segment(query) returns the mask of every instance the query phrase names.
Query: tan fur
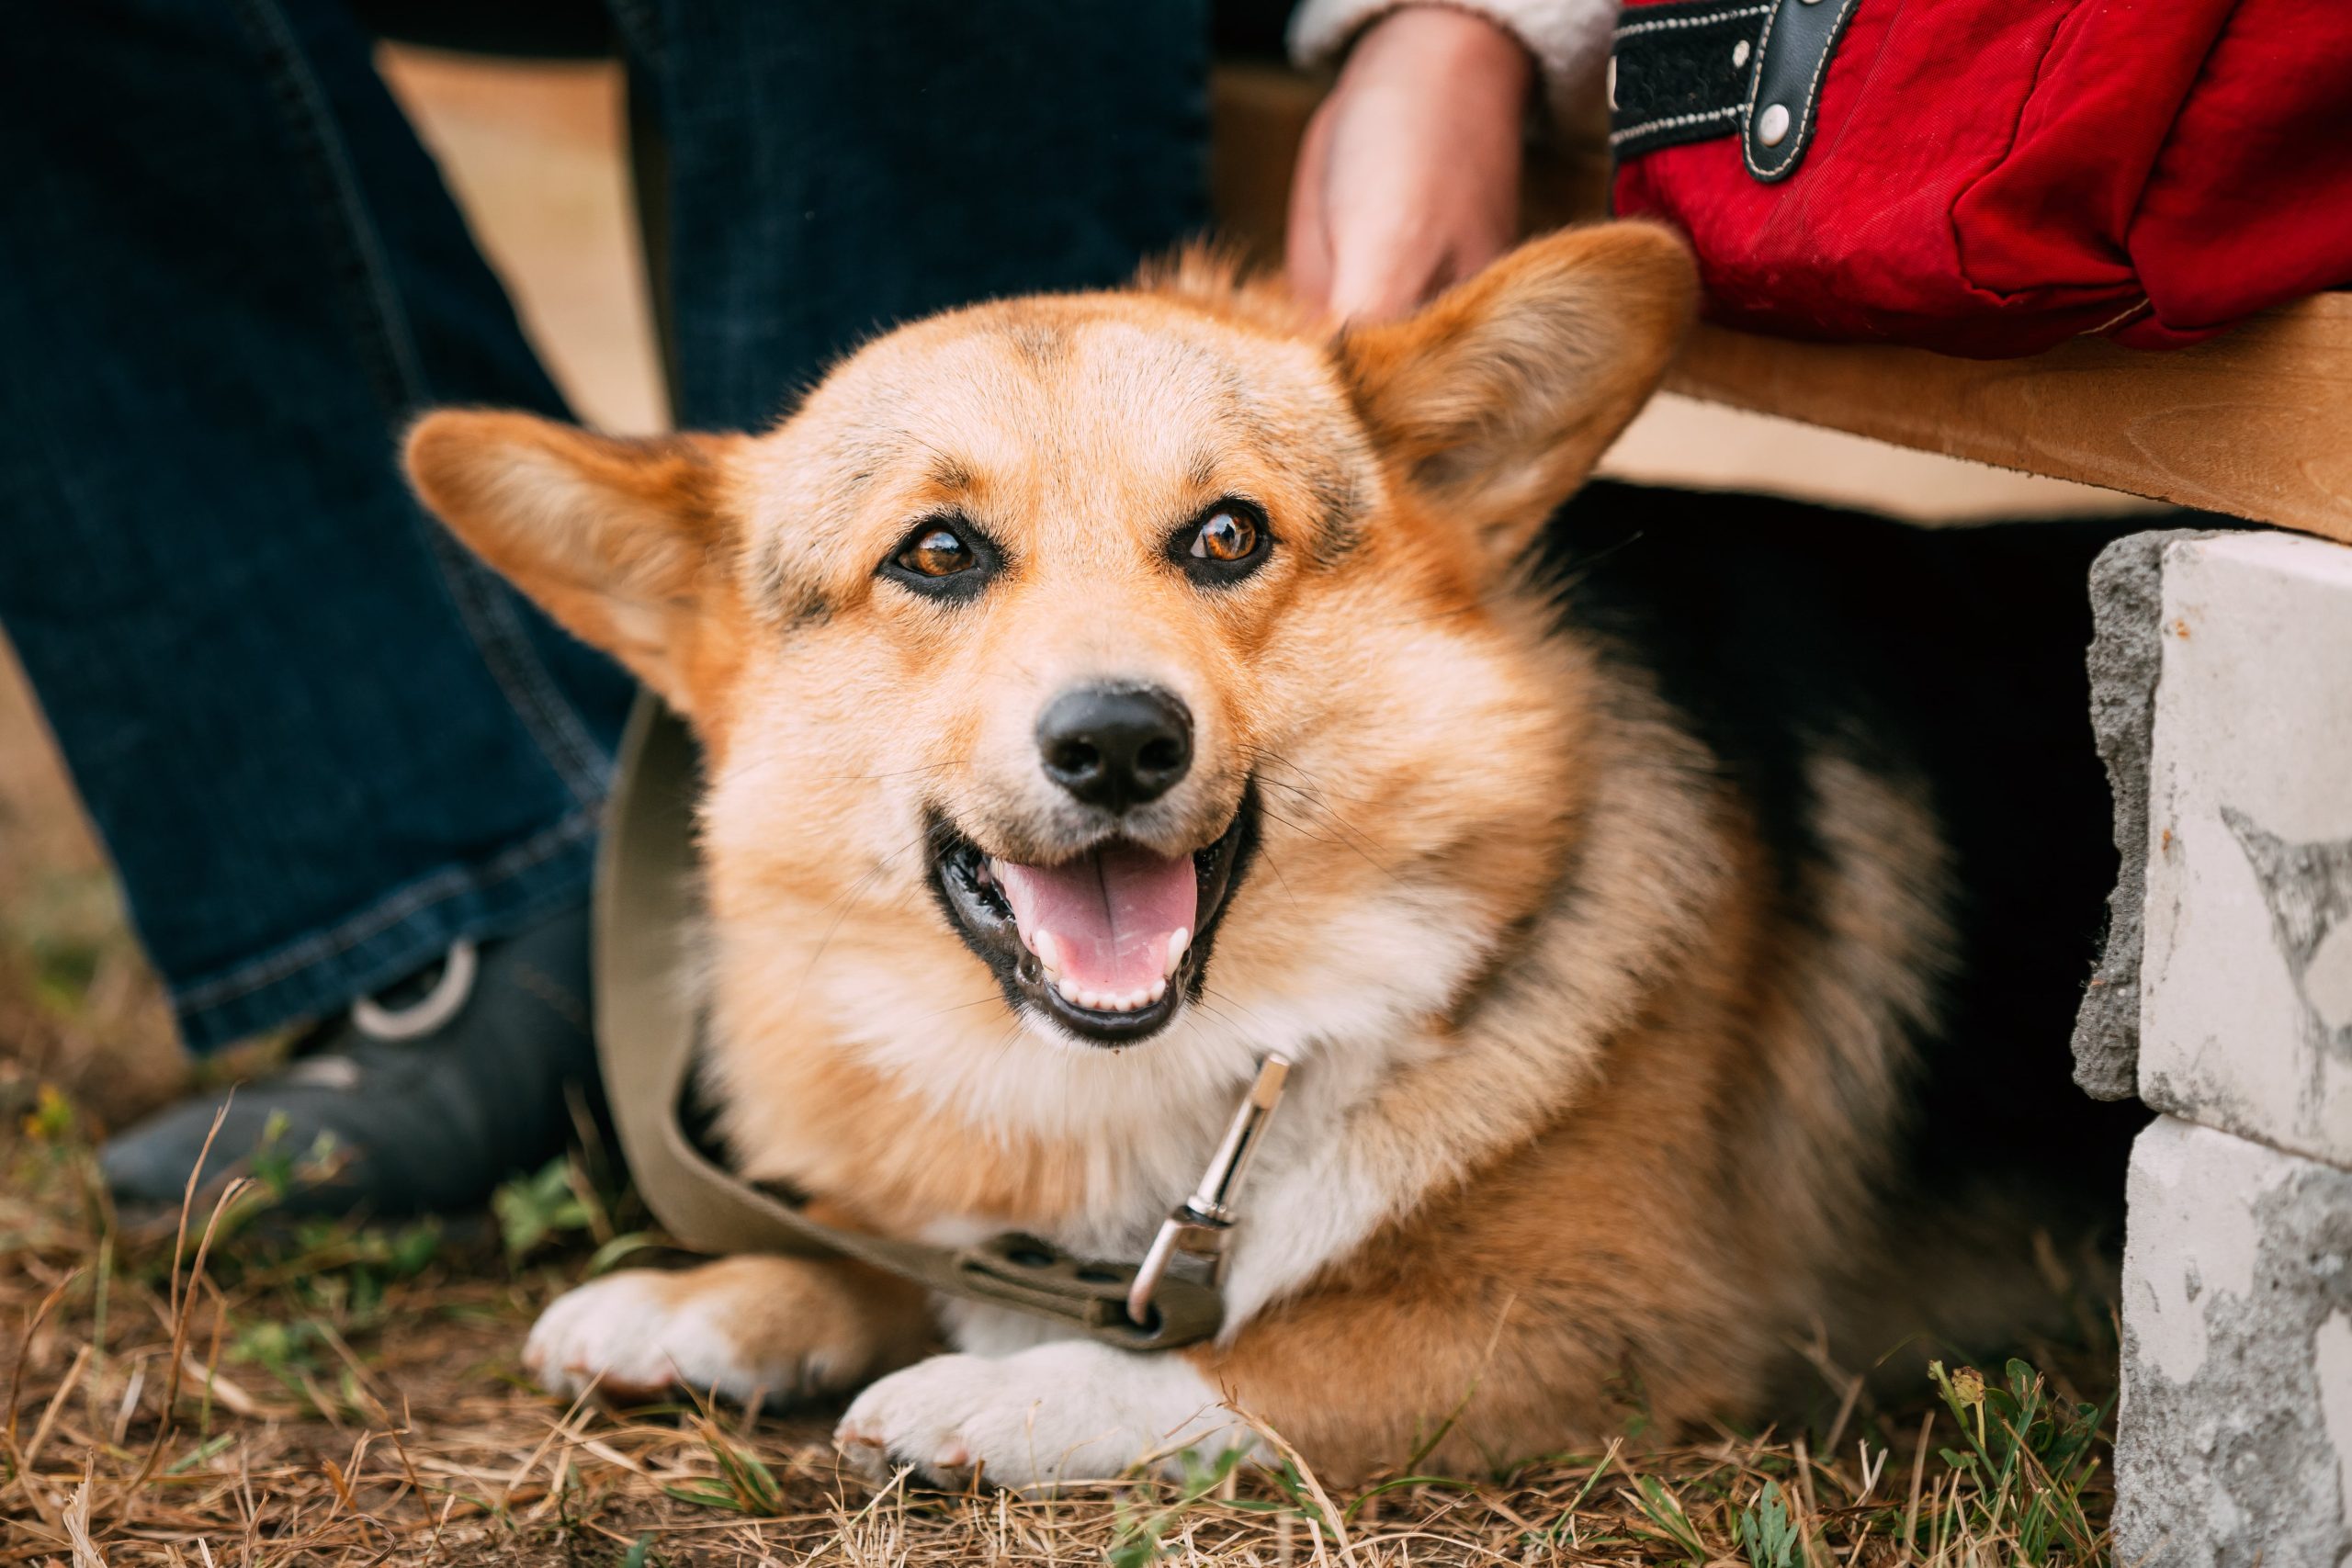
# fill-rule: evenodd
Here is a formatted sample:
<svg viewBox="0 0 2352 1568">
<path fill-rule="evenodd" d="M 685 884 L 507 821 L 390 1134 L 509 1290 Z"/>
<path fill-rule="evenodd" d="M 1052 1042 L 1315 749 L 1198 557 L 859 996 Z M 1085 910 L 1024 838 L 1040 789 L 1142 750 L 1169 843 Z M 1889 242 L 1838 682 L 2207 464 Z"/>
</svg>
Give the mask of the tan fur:
<svg viewBox="0 0 2352 1568">
<path fill-rule="evenodd" d="M 409 446 L 417 488 L 458 533 L 579 634 L 613 650 L 693 717 L 711 761 L 703 825 L 713 942 L 714 1078 L 729 1142 L 746 1171 L 825 1194 L 878 1230 L 944 1238 L 1017 1225 L 1089 1250 L 1136 1249 L 1192 1178 L 1258 1051 L 1276 1038 L 1304 1054 L 1290 1145 L 1271 1144 L 1250 1197 L 1310 1232 L 1328 1196 L 1335 1253 L 1310 1279 L 1241 1258 L 1272 1284 L 1228 1341 L 1185 1354 L 1339 1473 L 1400 1458 L 1451 1416 L 1442 1461 L 1517 1456 L 1601 1435 L 1634 1400 L 1667 1427 L 1754 1408 L 1784 1341 L 1823 1314 L 1884 1156 L 1900 1069 L 1891 1041 L 1925 1010 L 1942 940 L 1937 840 L 1909 785 L 1822 764 L 1833 924 L 1802 931 L 1777 921 L 1754 822 L 1643 682 L 1554 626 L 1520 570 L 1529 539 L 1653 389 L 1689 320 L 1690 262 L 1663 231 L 1621 224 L 1537 241 L 1410 320 L 1329 338 L 1278 296 L 1192 255 L 1133 291 L 982 305 L 905 328 L 865 348 L 767 434 L 621 444 L 504 414 L 433 414 Z M 1069 681 L 1111 673 L 1167 684 L 1197 716 L 1194 773 L 1128 830 L 1171 854 L 1215 839 L 1254 776 L 1265 807 L 1261 852 L 1225 918 L 1204 997 L 1159 1038 L 1120 1055 L 1075 1047 L 1015 1017 L 929 897 L 921 838 L 932 807 L 999 854 L 1049 858 L 1058 830 L 1027 750 L 1039 705 Z M 970 606 L 920 602 L 874 575 L 911 519 L 955 505 L 1003 543 L 1010 570 Z M 1204 594 L 1159 557 L 1170 528 L 1229 492 L 1261 502 L 1281 544 L 1266 569 L 1234 591 Z"/>
<path fill-rule="evenodd" d="M 1531 1114 L 1550 1119 L 1522 1140 L 1488 1117 L 1488 1158 L 1462 1161 L 1468 1174 L 1308 1292 L 1272 1310 L 1227 1349 L 1194 1353 L 1207 1371 L 1340 1474 L 1356 1473 L 1419 1449 L 1450 1422 L 1431 1462 L 1460 1471 L 1573 1444 L 1598 1445 L 1635 1409 L 1668 1430 L 1758 1405 L 1794 1330 L 1821 1322 L 1840 1257 L 1872 1231 L 1867 1186 L 1883 1172 L 1898 1066 L 1883 1046 L 1898 1018 L 1920 1013 L 1942 923 L 1911 892 L 1883 887 L 1885 865 L 1927 866 L 1917 844 L 1855 845 L 1848 887 L 1862 897 L 1845 929 L 1810 939 L 1771 922 L 1748 827 L 1720 795 L 1690 826 L 1729 862 L 1688 901 L 1657 899 L 1637 865 L 1594 866 L 1611 880 L 1624 947 L 1594 949 L 1566 930 L 1515 962 L 1511 996 L 1491 998 L 1454 1053 L 1393 1089 L 1395 1136 L 1439 1142 L 1431 1109 L 1478 1103 L 1520 1063 L 1543 1059 L 1554 1006 L 1569 995 L 1638 1009 L 1582 1062 L 1582 1083 Z M 1871 797 L 1846 784 L 1856 836 L 1917 831 L 1917 803 Z M 1646 951 L 1660 970 L 1633 978 L 1610 973 L 1625 950 Z M 1349 1397 L 1335 1402 L 1325 1378 L 1334 1365 L 1351 1369 Z M 1850 1080 L 1823 1060 L 1840 1053 L 1858 1057 Z"/>
</svg>

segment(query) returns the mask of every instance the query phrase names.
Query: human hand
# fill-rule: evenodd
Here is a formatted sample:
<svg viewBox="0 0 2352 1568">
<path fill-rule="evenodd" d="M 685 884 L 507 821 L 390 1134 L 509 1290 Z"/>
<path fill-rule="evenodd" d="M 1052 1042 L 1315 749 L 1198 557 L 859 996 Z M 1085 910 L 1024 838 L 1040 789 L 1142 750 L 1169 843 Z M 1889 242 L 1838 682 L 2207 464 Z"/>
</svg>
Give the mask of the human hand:
<svg viewBox="0 0 2352 1568">
<path fill-rule="evenodd" d="M 1286 265 L 1293 292 L 1305 302 L 1340 319 L 1375 320 L 1403 314 L 1498 255 L 1516 238 L 1523 118 L 1534 73 L 1532 58 L 1510 32 L 1477 15 L 1439 5 L 1408 5 L 1373 23 L 1354 43 L 1338 83 L 1309 122 L 1295 173 L 1290 200 Z"/>
</svg>

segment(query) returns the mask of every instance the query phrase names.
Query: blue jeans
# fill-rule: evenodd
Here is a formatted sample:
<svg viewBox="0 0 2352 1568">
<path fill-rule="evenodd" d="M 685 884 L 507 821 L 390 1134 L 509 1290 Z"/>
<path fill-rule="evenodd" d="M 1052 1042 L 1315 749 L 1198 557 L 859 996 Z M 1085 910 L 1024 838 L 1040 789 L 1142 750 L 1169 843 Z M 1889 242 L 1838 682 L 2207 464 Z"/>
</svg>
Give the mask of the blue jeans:
<svg viewBox="0 0 2352 1568">
<path fill-rule="evenodd" d="M 13 17 L 0 56 L 0 614 L 121 875 L 137 928 L 198 1050 L 325 1011 L 420 967 L 458 938 L 510 931 L 582 897 L 628 682 L 471 560 L 409 497 L 395 468 L 396 434 L 419 409 L 452 400 L 565 412 L 429 160 L 370 67 L 371 40 L 336 0 L 73 0 Z M 674 406 L 682 425 L 756 428 L 773 420 L 844 346 L 892 321 L 991 293 L 1106 284 L 1198 225 L 1204 203 L 1205 0 L 1089 6 L 1038 0 L 610 0 L 634 76 L 663 132 Z"/>
</svg>

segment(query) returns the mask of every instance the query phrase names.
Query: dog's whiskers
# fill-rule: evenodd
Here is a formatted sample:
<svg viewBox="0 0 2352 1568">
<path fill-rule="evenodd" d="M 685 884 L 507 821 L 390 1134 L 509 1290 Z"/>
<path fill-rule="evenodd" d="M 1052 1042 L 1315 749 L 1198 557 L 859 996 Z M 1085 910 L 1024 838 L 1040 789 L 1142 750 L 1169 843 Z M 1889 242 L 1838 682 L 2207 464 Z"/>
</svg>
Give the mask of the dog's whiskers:
<svg viewBox="0 0 2352 1568">
<path fill-rule="evenodd" d="M 1301 807 L 1314 812 L 1340 836 L 1360 856 L 1385 874 L 1393 874 L 1393 868 L 1385 865 L 1372 853 L 1373 842 L 1328 803 L 1323 790 L 1287 783 L 1260 769 L 1255 773 L 1260 782 L 1288 793 Z M 1260 808 L 1304 834 L 1327 841 L 1330 840 L 1268 806 L 1261 795 Z M 1257 759 L 1273 761 L 1305 776 L 1311 776 L 1272 751 L 1258 751 Z"/>
<path fill-rule="evenodd" d="M 828 775 L 829 780 L 838 782 L 875 782 L 944 772 L 970 767 L 970 758 L 957 758 L 906 769 L 863 774 L 844 774 Z"/>
<path fill-rule="evenodd" d="M 927 828 L 908 842 L 882 858 L 831 903 L 833 918 L 811 954 L 799 980 L 795 1000 L 804 992 L 819 964 L 865 888 L 881 878 L 909 852 L 925 844 L 931 837 L 931 830 Z"/>
<path fill-rule="evenodd" d="M 1238 1010 L 1241 1012 L 1249 1015 L 1261 1025 L 1265 1022 L 1264 1019 L 1247 1004 L 1214 987 L 1209 986 L 1204 983 L 1201 992 L 1203 998 L 1215 997 L 1219 1003 Z"/>
<path fill-rule="evenodd" d="M 944 1017 L 949 1014 L 1001 1001 L 1001 994 L 992 991 L 987 994 L 966 1002 L 954 1004 L 920 1016 L 925 1020 Z"/>
<path fill-rule="evenodd" d="M 1374 857 L 1344 821 L 1323 807 L 1325 818 L 1338 830 L 1336 834 L 1321 832 L 1283 813 L 1261 799 L 1260 810 L 1309 839 L 1346 848 L 1385 876 L 1394 875 L 1393 869 Z"/>
<path fill-rule="evenodd" d="M 1297 903 L 1297 897 L 1269 848 L 1261 842 L 1257 851 L 1257 858 L 1281 885 L 1284 893 L 1294 903 Z"/>
<path fill-rule="evenodd" d="M 1241 749 L 1261 779 L 1283 787 L 1299 789 L 1301 785 L 1288 784 L 1265 774 L 1260 765 L 1269 763 L 1286 770 L 1305 782 L 1319 798 L 1335 794 L 1317 774 L 1284 755 L 1263 747 L 1245 744 Z M 1370 797 L 1341 792 L 1340 797 L 1359 805 L 1371 804 Z"/>
</svg>

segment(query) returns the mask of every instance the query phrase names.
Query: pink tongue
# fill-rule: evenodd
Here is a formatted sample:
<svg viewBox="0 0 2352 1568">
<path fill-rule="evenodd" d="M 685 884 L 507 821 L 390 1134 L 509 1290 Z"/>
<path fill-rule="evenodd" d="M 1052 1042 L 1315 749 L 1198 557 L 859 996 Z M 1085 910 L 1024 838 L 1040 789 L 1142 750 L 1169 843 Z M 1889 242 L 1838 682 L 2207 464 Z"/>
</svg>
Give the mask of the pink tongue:
<svg viewBox="0 0 2352 1568">
<path fill-rule="evenodd" d="M 1196 913 L 1197 886 L 1193 857 L 1163 858 L 1136 847 L 1115 844 L 1061 865 L 1047 867 L 993 862 L 994 872 L 1027 946 L 1057 966 L 1065 980 L 1082 989 L 1118 996 L 1146 990 L 1165 974 L 1171 936 L 1180 929 L 1191 933 Z"/>
</svg>

